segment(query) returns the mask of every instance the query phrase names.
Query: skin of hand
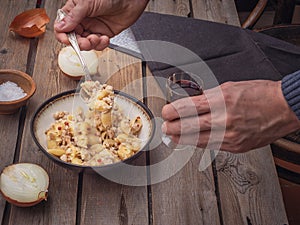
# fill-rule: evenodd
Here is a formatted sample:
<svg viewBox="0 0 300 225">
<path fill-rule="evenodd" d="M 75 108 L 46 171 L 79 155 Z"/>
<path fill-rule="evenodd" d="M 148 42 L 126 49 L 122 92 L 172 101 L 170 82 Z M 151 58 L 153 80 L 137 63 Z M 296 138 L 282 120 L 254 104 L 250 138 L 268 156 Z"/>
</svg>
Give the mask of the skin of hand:
<svg viewBox="0 0 300 225">
<path fill-rule="evenodd" d="M 109 38 L 113 37 L 131 25 L 137 20 L 144 10 L 149 0 L 68 0 L 62 8 L 62 10 L 68 14 L 64 19 L 59 22 L 55 21 L 54 30 L 56 38 L 62 43 L 69 44 L 66 32 L 75 31 L 81 50 L 89 50 L 93 49 L 98 50 L 102 50 L 109 45 Z"/>
<path fill-rule="evenodd" d="M 162 110 L 162 116 L 165 121 L 162 126 L 162 131 L 168 135 L 170 135 L 175 143 L 197 145 L 198 147 L 216 150 L 216 146 L 220 147 L 220 150 L 228 151 L 234 153 L 242 153 L 257 148 L 265 146 L 282 137 L 300 128 L 300 122 L 287 103 L 282 93 L 281 86 L 281 81 L 253 80 L 254 81 L 226 82 L 218 87 L 223 97 L 217 94 L 216 88 L 205 90 L 203 95 L 180 99 L 170 104 L 165 105 Z"/>
</svg>

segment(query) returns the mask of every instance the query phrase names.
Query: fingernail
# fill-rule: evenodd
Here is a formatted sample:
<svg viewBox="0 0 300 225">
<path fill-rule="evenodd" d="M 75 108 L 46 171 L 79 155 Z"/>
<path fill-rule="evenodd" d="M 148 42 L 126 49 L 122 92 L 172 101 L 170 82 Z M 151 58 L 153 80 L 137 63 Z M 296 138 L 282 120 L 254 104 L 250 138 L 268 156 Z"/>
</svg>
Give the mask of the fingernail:
<svg viewBox="0 0 300 225">
<path fill-rule="evenodd" d="M 54 26 L 59 29 L 63 29 L 63 28 L 65 25 L 65 21 L 61 21 Z"/>
</svg>

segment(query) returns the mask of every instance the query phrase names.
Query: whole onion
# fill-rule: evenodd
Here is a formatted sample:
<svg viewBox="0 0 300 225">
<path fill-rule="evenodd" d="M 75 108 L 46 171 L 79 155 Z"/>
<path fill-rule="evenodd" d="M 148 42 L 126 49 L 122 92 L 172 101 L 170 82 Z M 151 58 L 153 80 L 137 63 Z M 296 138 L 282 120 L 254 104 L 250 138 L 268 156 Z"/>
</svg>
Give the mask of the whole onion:
<svg viewBox="0 0 300 225">
<path fill-rule="evenodd" d="M 7 201 L 17 206 L 24 207 L 32 206 L 42 201 L 47 199 L 48 188 L 49 184 L 49 177 L 46 171 L 40 166 L 35 164 L 27 163 L 17 163 L 5 167 L 0 176 L 0 189 L 2 194 Z"/>
</svg>

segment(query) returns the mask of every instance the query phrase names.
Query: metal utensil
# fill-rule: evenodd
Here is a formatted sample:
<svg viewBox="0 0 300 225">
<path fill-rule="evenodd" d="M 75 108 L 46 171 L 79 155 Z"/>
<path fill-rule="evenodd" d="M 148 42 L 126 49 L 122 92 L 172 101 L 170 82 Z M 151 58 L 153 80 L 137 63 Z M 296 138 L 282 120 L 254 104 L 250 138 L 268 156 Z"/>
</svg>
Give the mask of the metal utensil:
<svg viewBox="0 0 300 225">
<path fill-rule="evenodd" d="M 73 48 L 78 56 L 84 72 L 85 76 L 85 81 L 90 80 L 91 80 L 91 76 L 85 61 L 81 54 L 80 50 L 75 33 L 73 32 L 71 32 L 67 34 L 68 36 L 68 38 Z"/>
<path fill-rule="evenodd" d="M 85 76 L 85 80 L 91 80 L 91 76 L 86 63 L 80 51 L 80 49 L 77 40 L 75 32 L 71 32 L 67 34 L 69 41 L 74 50 L 78 56 L 84 72 Z M 57 12 L 57 21 L 61 21 L 67 14 L 61 9 L 60 8 Z"/>
<path fill-rule="evenodd" d="M 69 32 L 71 33 L 67 33 L 68 38 L 71 45 L 78 56 L 84 72 L 85 81 L 92 81 L 90 73 L 86 63 L 80 51 L 80 50 L 76 36 L 75 32 Z M 90 96 L 90 94 L 83 89 L 81 87 L 80 91 L 80 95 L 82 99 L 86 102 L 89 100 Z M 61 9 L 58 9 L 57 13 L 57 17 L 56 19 L 58 22 L 62 20 L 67 14 Z"/>
</svg>

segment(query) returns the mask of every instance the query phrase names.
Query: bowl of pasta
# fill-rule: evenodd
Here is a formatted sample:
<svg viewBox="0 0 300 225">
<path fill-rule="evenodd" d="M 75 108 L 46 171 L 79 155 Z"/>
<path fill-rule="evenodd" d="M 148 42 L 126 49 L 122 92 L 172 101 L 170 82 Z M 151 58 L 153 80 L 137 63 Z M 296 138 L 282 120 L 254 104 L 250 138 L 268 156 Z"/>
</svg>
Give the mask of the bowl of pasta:
<svg viewBox="0 0 300 225">
<path fill-rule="evenodd" d="M 151 111 L 143 103 L 132 96 L 117 90 L 113 90 L 112 86 L 91 81 L 90 83 L 84 82 L 81 87 L 89 98 L 83 99 L 81 93 L 76 90 L 72 90 L 61 93 L 50 98 L 40 105 L 36 111 L 31 121 L 31 133 L 34 141 L 44 154 L 57 163 L 72 169 L 83 170 L 93 168 L 91 169 L 111 168 L 121 164 L 130 162 L 142 153 L 148 146 L 154 135 L 155 125 Z"/>
</svg>

